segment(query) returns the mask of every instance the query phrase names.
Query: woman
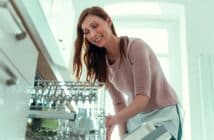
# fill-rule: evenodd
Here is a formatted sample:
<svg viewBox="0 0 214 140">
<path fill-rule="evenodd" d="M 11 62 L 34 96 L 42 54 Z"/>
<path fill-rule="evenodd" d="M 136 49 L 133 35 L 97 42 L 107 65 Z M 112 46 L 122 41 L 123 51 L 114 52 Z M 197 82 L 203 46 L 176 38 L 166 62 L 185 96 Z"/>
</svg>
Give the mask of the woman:
<svg viewBox="0 0 214 140">
<path fill-rule="evenodd" d="M 77 37 L 75 43 L 75 50 L 73 68 L 77 79 L 80 79 L 82 72 L 82 60 L 85 64 L 87 69 L 87 81 L 97 81 L 105 83 L 106 86 L 111 96 L 115 109 L 115 115 L 110 115 L 106 117 L 107 139 L 110 140 L 111 133 L 115 125 L 119 125 L 120 136 L 123 136 L 126 132 L 130 133 L 143 122 L 152 122 L 157 127 L 163 124 L 170 133 L 174 139 L 177 139 L 179 124 L 179 116 L 177 110 L 177 101 L 175 92 L 168 83 L 162 71 L 156 56 L 150 47 L 142 40 L 137 38 L 123 37 L 117 37 L 114 26 L 110 17 L 102 8 L 94 6 L 83 10 L 79 18 L 77 29 Z M 127 95 L 128 100 L 124 100 L 124 95 Z"/>
</svg>

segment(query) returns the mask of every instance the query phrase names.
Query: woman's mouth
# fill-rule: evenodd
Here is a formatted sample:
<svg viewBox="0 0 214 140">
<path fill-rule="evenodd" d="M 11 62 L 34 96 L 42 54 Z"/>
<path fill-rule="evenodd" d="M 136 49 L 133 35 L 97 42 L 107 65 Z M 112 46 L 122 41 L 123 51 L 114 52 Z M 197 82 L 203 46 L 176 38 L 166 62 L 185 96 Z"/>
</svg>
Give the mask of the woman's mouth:
<svg viewBox="0 0 214 140">
<path fill-rule="evenodd" d="M 101 42 L 101 41 L 103 37 L 102 35 L 97 37 L 96 37 L 94 41 L 96 44 Z"/>
</svg>

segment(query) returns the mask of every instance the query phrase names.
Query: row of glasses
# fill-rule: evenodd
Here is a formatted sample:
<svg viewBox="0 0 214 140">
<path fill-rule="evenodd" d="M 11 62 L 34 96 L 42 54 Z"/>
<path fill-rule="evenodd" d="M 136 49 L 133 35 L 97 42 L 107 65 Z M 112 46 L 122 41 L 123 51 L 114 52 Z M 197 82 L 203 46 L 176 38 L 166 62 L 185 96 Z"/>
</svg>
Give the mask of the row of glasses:
<svg viewBox="0 0 214 140">
<path fill-rule="evenodd" d="M 82 104 L 84 104 L 86 100 L 87 101 L 90 103 L 97 100 L 97 88 L 92 87 L 90 88 L 74 88 L 69 90 L 69 92 L 65 92 L 66 90 L 58 86 L 49 84 L 49 86 L 40 86 L 42 85 L 37 86 L 34 88 L 34 92 L 32 94 L 31 103 L 33 102 L 37 102 L 33 104 L 41 104 L 47 107 L 53 107 L 52 103 L 53 104 L 55 103 L 60 104 L 66 101 L 67 102 L 72 102 L 72 104 L 81 108 L 82 108 Z M 44 89 L 45 88 L 47 89 Z"/>
<path fill-rule="evenodd" d="M 79 140 L 90 140 L 88 139 L 95 140 L 103 140 L 105 137 L 105 130 L 104 121 L 105 115 L 104 110 L 95 110 L 96 114 L 95 116 L 97 124 L 96 129 L 91 129 L 94 128 L 93 120 L 92 122 L 90 116 L 87 115 L 87 110 L 83 108 L 79 110 L 79 111 L 77 119 L 75 121 L 63 120 L 58 120 L 60 121 L 59 126 L 57 132 L 59 132 L 58 135 L 58 137 L 60 137 L 64 139 L 69 138 L 69 137 L 75 139 L 75 138 Z"/>
</svg>

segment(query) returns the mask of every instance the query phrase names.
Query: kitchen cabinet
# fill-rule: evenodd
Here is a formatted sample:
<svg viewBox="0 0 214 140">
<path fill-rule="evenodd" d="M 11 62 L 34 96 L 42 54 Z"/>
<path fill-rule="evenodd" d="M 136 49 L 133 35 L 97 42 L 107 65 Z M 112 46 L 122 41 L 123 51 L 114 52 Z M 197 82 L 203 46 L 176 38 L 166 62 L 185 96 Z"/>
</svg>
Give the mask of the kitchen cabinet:
<svg viewBox="0 0 214 140">
<path fill-rule="evenodd" d="M 11 2 L 14 6 L 21 18 L 20 18 L 29 34 L 31 38 L 33 38 L 34 43 L 39 52 L 39 56 L 38 63 L 37 71 L 46 79 L 56 80 L 56 79 L 61 81 L 64 80 L 70 80 L 70 68 L 66 67 L 64 59 L 56 39 L 55 39 L 52 31 L 51 30 L 48 22 L 41 7 L 40 2 L 36 0 L 31 1 L 27 0 L 10 0 Z"/>
<path fill-rule="evenodd" d="M 22 40 L 17 41 L 15 38 L 15 35 L 7 34 L 6 33 L 2 34 L 0 33 L 1 35 L 0 40 L 1 44 L 0 48 L 2 52 L 3 53 L 13 62 L 15 69 L 16 67 L 18 72 L 19 71 L 24 79 L 30 84 L 33 84 L 33 80 L 31 79 L 34 79 L 35 72 L 34 70 L 32 71 L 31 69 L 35 69 L 36 67 L 36 61 L 37 55 L 38 53 L 29 37 L 28 36 Z"/>
<path fill-rule="evenodd" d="M 29 96 L 27 93 L 27 89 L 29 85 L 14 66 L 10 61 L 6 55 L 0 50 L 1 70 L 0 74 L 1 72 L 0 95 L 0 109 L 1 113 L 0 118 L 0 125 L 1 123 L 0 130 L 0 139 L 9 140 L 20 140 L 24 139 L 25 132 L 25 128 L 28 106 Z M 11 77 L 11 75 L 10 74 L 3 70 L 6 68 L 11 71 L 10 72 L 14 74 L 15 77 Z M 12 79 L 10 78 L 15 78 L 13 84 L 7 84 L 6 80 L 7 81 Z"/>
<path fill-rule="evenodd" d="M 69 67 L 69 65 L 72 61 L 71 60 L 71 56 L 73 53 L 73 47 L 75 36 L 75 17 L 75 13 L 74 9 L 73 0 L 48 0 L 38 0 L 41 6 L 43 12 L 46 18 L 51 31 L 57 43 L 58 47 L 62 54 L 62 56 L 65 61 L 65 66 Z"/>
<path fill-rule="evenodd" d="M 15 5 L 16 5 L 23 17 L 26 23 L 31 29 L 28 30 L 35 32 L 31 34 L 33 34 L 39 37 L 40 40 L 43 46 L 42 47 L 44 48 L 42 48 L 45 53 L 48 53 L 45 55 L 48 55 L 53 63 L 62 67 L 65 67 L 65 62 L 62 55 L 56 40 L 51 30 L 47 20 L 42 9 L 38 0 L 28 1 L 30 0 L 12 0 Z M 31 25 L 28 24 L 31 23 Z"/>
<path fill-rule="evenodd" d="M 34 45 L 23 26 L 19 18 L 16 14 L 12 7 L 11 7 L 9 2 L 2 3 L 0 0 L 0 7 L 1 5 L 0 12 L 1 21 L 0 26 L 0 41 L 1 43 L 0 48 L 5 55 L 10 58 L 10 61 L 12 61 L 17 69 L 22 74 L 23 72 L 23 77 L 29 84 L 33 84 L 33 80 L 31 79 L 34 79 L 35 71 L 30 70 L 36 68 L 36 61 L 38 53 L 34 46 Z"/>
<path fill-rule="evenodd" d="M 36 69 L 37 62 L 38 52 L 33 43 L 31 39 L 19 19 L 9 1 L 0 1 L 0 17 L 1 21 L 0 26 L 0 109 L 1 113 L 0 118 L 0 140 L 24 140 L 25 138 L 26 124 L 28 113 L 30 95 L 28 94 L 28 90 L 33 87 L 34 78 Z"/>
</svg>

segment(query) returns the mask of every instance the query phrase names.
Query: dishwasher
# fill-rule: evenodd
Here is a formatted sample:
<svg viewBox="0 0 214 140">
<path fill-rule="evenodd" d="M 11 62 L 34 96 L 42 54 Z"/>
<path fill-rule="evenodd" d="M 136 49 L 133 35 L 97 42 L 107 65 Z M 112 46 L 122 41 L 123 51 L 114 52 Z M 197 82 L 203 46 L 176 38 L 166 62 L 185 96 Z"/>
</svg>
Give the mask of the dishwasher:
<svg viewBox="0 0 214 140">
<path fill-rule="evenodd" d="M 105 90 L 102 85 L 97 83 L 79 82 L 75 82 L 67 81 L 67 82 L 48 80 L 35 80 L 34 88 L 29 90 L 31 96 L 29 104 L 29 109 L 27 123 L 26 136 L 26 140 L 104 140 L 106 135 L 105 124 L 105 115 L 104 107 L 105 103 L 104 90 Z"/>
</svg>

